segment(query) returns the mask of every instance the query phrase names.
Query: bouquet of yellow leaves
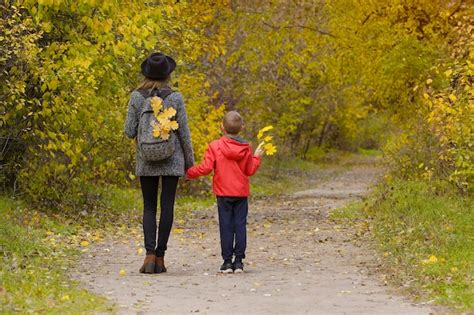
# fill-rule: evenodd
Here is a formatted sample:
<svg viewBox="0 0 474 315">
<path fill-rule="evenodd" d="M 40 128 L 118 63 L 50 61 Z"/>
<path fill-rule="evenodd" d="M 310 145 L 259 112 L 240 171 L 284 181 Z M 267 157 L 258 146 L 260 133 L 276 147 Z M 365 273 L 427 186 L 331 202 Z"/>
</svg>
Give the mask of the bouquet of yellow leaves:
<svg viewBox="0 0 474 315">
<path fill-rule="evenodd" d="M 270 126 L 265 126 L 264 128 L 260 129 L 258 133 L 257 138 L 261 141 L 257 149 L 262 148 L 263 148 L 264 151 L 266 155 L 272 155 L 277 152 L 277 147 L 272 143 L 273 137 L 273 136 L 267 134 L 268 132 L 269 131 L 273 129 L 273 126 L 269 125 Z"/>
<path fill-rule="evenodd" d="M 164 109 L 163 105 L 163 101 L 160 97 L 154 96 L 151 100 L 151 106 L 153 110 L 155 118 L 157 119 L 157 122 L 152 122 L 153 126 L 153 137 L 160 137 L 164 140 L 168 140 L 170 136 L 170 132 L 178 129 L 179 125 L 176 121 L 171 119 L 176 115 L 176 110 L 171 107 Z"/>
</svg>

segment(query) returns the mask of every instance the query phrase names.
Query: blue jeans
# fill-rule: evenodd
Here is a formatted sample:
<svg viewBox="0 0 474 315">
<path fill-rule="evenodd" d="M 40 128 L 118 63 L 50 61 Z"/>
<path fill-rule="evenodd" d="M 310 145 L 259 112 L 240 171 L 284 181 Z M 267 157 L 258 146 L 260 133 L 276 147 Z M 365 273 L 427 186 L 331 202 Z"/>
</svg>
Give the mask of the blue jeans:
<svg viewBox="0 0 474 315">
<path fill-rule="evenodd" d="M 226 261 L 231 261 L 234 254 L 236 260 L 241 260 L 245 257 L 245 253 L 247 240 L 246 229 L 248 210 L 248 201 L 247 197 L 219 197 L 218 195 L 217 200 L 219 219 L 219 223 L 221 243 L 222 258 Z"/>
</svg>

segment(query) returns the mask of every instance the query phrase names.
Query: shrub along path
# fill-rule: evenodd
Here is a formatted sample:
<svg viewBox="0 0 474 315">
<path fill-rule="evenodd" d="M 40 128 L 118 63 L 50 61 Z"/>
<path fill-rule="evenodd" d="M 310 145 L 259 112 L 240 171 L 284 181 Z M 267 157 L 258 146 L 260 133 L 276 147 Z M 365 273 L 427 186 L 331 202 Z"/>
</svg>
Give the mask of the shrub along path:
<svg viewBox="0 0 474 315">
<path fill-rule="evenodd" d="M 218 275 L 217 270 L 221 263 L 216 208 L 194 212 L 183 222 L 177 224 L 174 230 L 166 259 L 168 270 L 167 274 L 145 275 L 138 273 L 144 254 L 139 254 L 142 242 L 140 226 L 131 231 L 128 239 L 111 238 L 110 242 L 90 247 L 84 254 L 79 267 L 80 271 L 75 276 L 91 291 L 105 295 L 118 304 L 119 313 L 184 313 L 197 312 L 207 314 L 221 313 L 280 314 L 310 313 L 317 314 L 428 314 L 434 311 L 426 305 L 413 303 L 386 286 L 381 273 L 376 271 L 379 264 L 373 249 L 352 237 L 354 232 L 337 225 L 329 216 L 331 210 L 341 207 L 364 194 L 379 174 L 378 169 L 365 165 L 359 165 L 330 178 L 315 188 L 279 198 L 262 199 L 251 202 L 248 227 L 249 239 L 245 274 Z"/>
</svg>

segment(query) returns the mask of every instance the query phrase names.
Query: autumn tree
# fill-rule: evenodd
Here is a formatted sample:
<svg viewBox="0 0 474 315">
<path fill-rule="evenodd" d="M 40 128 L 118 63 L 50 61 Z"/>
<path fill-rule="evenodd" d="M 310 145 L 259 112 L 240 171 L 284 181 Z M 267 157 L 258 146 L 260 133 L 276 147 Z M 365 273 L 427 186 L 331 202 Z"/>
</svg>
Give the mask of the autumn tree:
<svg viewBox="0 0 474 315">
<path fill-rule="evenodd" d="M 0 106 L 2 113 L 2 182 L 5 187 L 20 187 L 32 201 L 51 207 L 69 209 L 94 207 L 100 199 L 97 186 L 114 183 L 120 184 L 126 180 L 133 160 L 133 143 L 124 140 L 122 128 L 128 96 L 140 79 L 139 65 L 150 51 L 159 50 L 175 56 L 179 65 L 174 86 L 184 94 L 191 119 L 190 123 L 198 157 L 203 152 L 206 142 L 218 134 L 221 109 L 212 103 L 205 73 L 209 63 L 224 51 L 224 34 L 212 23 L 220 11 L 229 5 L 224 1 L 193 3 L 169 1 L 73 1 L 61 0 L 23 1 L 19 0 L 2 2 L 2 33 L 0 37 L 2 80 Z"/>
</svg>

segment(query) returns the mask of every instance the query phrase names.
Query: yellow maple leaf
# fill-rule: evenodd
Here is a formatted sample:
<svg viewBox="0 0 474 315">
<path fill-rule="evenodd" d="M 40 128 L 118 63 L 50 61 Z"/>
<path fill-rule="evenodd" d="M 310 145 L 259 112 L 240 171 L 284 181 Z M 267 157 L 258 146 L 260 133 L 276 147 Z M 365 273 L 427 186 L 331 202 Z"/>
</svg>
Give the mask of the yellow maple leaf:
<svg viewBox="0 0 474 315">
<path fill-rule="evenodd" d="M 170 107 L 160 112 L 155 116 L 158 122 L 155 126 L 153 133 L 154 137 L 160 137 L 164 140 L 168 140 L 170 135 L 170 130 L 176 130 L 179 128 L 179 124 L 175 121 L 169 120 L 176 115 L 176 109 Z"/>
<path fill-rule="evenodd" d="M 264 150 L 265 148 L 265 153 L 268 155 L 273 155 L 277 150 L 276 146 L 272 145 L 274 144 L 268 143 L 263 146 Z"/>
<path fill-rule="evenodd" d="M 172 107 L 170 107 L 166 109 L 159 115 L 163 115 L 162 116 L 167 118 L 168 119 L 172 118 L 176 113 L 176 110 Z"/>
<path fill-rule="evenodd" d="M 169 132 L 167 132 L 164 130 L 162 130 L 161 138 L 166 141 L 167 140 L 168 140 L 170 136 Z"/>
<path fill-rule="evenodd" d="M 159 137 L 161 135 L 161 131 L 158 125 L 156 125 L 153 130 L 153 136 L 155 137 Z"/>
<path fill-rule="evenodd" d="M 177 130 L 179 128 L 179 124 L 175 121 L 171 121 L 170 124 L 171 130 Z"/>
<path fill-rule="evenodd" d="M 160 125 L 163 132 L 165 132 L 165 131 L 169 133 L 169 132 L 171 129 L 171 122 L 169 120 L 165 120 L 160 124 L 162 125 Z"/>
<path fill-rule="evenodd" d="M 89 242 L 84 240 L 85 241 L 81 241 L 80 244 L 81 246 L 85 247 L 89 245 L 90 243 Z"/>
<path fill-rule="evenodd" d="M 268 155 L 272 155 L 277 152 L 277 150 L 276 146 L 273 146 L 272 148 L 266 151 L 267 156 Z"/>
<path fill-rule="evenodd" d="M 179 234 L 183 233 L 184 231 L 184 229 L 179 228 L 175 228 L 173 231 L 174 233 Z"/>
<path fill-rule="evenodd" d="M 260 129 L 258 133 L 257 138 L 260 139 L 264 136 L 264 133 L 274 128 L 272 127 L 274 126 L 269 125 L 267 126 L 263 127 L 265 128 Z"/>
<path fill-rule="evenodd" d="M 160 98 L 156 96 L 154 96 L 151 100 L 151 105 L 153 110 L 156 116 L 160 112 L 162 108 L 162 104 L 163 100 Z"/>
<path fill-rule="evenodd" d="M 161 125 L 165 124 L 170 120 L 162 113 L 158 115 L 157 118 L 159 124 Z"/>
<path fill-rule="evenodd" d="M 121 276 L 125 276 L 126 275 L 126 271 L 123 269 L 122 268 L 119 272 L 120 277 Z"/>
<path fill-rule="evenodd" d="M 422 261 L 423 264 L 433 264 L 437 262 L 438 262 L 438 258 L 436 256 L 432 255 L 430 256 L 429 257 L 429 258 Z"/>
<path fill-rule="evenodd" d="M 175 116 L 177 112 L 176 109 L 172 108 L 174 107 L 171 107 L 167 108 L 167 110 L 170 116 L 171 117 Z"/>
</svg>

